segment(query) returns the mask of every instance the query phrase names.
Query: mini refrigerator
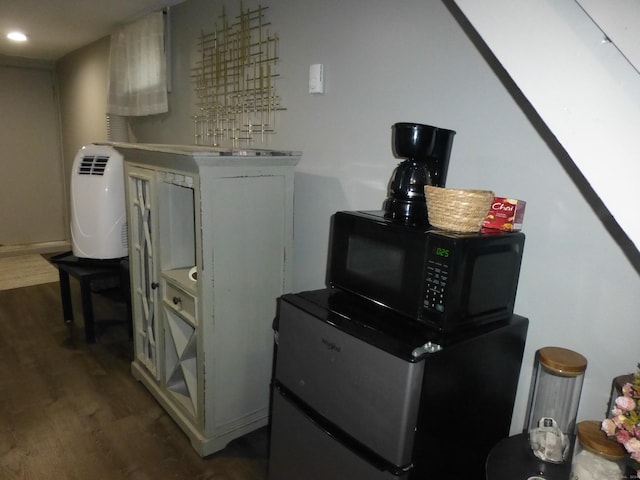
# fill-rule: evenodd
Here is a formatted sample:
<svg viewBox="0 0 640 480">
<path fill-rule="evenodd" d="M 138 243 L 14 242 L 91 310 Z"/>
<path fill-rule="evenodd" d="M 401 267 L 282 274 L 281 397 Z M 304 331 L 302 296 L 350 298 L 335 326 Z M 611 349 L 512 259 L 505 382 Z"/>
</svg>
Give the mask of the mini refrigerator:
<svg viewBox="0 0 640 480">
<path fill-rule="evenodd" d="M 275 326 L 277 343 L 273 387 L 269 480 L 366 480 L 401 479 L 414 480 L 484 479 L 485 457 L 500 439 L 508 436 L 528 325 L 527 318 L 514 315 L 492 324 L 454 335 L 442 335 L 357 296 L 337 290 L 324 289 L 281 296 Z"/>
</svg>

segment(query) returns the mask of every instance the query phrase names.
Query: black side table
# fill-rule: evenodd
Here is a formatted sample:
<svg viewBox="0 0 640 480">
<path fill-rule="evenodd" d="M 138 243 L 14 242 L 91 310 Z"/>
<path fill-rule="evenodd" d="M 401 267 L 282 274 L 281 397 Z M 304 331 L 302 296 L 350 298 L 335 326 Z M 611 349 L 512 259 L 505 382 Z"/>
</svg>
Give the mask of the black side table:
<svg viewBox="0 0 640 480">
<path fill-rule="evenodd" d="M 562 464 L 555 464 L 542 461 L 535 456 L 529 447 L 528 435 L 523 433 L 509 437 L 500 441 L 490 452 L 486 464 L 486 480 L 527 480 L 540 478 L 544 480 L 569 480 L 571 471 L 571 452 L 568 460 Z"/>
<path fill-rule="evenodd" d="M 92 285 L 98 280 L 107 280 L 116 281 L 127 304 L 127 321 L 131 322 L 130 315 L 128 281 L 128 268 L 120 260 L 105 262 L 93 262 L 81 260 L 69 252 L 51 257 L 51 262 L 57 266 L 59 273 L 60 290 L 63 310 L 63 316 L 66 323 L 73 323 L 74 320 L 69 277 L 71 276 L 77 279 L 80 284 L 81 300 L 84 323 L 85 338 L 87 343 L 96 343 L 95 326 L 92 299 Z"/>
</svg>

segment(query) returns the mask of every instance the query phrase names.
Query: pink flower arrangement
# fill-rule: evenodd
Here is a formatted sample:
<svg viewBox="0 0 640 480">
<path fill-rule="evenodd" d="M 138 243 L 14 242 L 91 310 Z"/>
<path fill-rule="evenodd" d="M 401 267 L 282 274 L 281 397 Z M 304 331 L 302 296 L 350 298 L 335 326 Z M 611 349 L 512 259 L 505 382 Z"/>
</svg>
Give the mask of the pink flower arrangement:
<svg viewBox="0 0 640 480">
<path fill-rule="evenodd" d="M 608 435 L 624 446 L 629 455 L 638 476 L 640 478 L 640 363 L 638 369 L 633 377 L 633 381 L 624 385 L 622 389 L 622 395 L 616 398 L 614 407 L 612 409 L 610 418 L 605 419 L 602 423 L 602 430 Z"/>
</svg>

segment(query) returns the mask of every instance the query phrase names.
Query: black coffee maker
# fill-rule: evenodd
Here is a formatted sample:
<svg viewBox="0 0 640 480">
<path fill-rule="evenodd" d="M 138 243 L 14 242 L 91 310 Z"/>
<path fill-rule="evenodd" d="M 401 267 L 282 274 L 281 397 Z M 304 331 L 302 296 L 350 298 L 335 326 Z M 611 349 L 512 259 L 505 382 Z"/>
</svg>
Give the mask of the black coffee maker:
<svg viewBox="0 0 640 480">
<path fill-rule="evenodd" d="M 388 196 L 383 205 L 384 214 L 385 218 L 404 223 L 417 224 L 427 224 L 427 209 L 423 186 L 428 185 L 444 187 L 446 178 L 453 139 L 456 132 L 451 130 L 420 124 L 403 122 L 394 124 L 392 128 L 392 149 L 395 157 L 406 159 L 395 168 L 388 186 Z"/>
</svg>

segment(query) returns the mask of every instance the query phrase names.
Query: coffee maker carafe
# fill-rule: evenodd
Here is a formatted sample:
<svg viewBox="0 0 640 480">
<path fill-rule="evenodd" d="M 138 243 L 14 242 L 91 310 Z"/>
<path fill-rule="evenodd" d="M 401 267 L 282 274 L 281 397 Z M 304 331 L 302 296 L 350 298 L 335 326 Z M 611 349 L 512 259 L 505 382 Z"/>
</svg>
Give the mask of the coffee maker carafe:
<svg viewBox="0 0 640 480">
<path fill-rule="evenodd" d="M 424 185 L 431 185 L 444 187 L 446 178 L 453 139 L 456 132 L 451 130 L 420 124 L 403 122 L 392 125 L 392 149 L 395 157 L 406 159 L 395 168 L 388 186 L 388 196 L 383 205 L 384 214 L 385 218 L 405 223 L 418 224 L 427 224 L 427 210 L 424 192 Z"/>
</svg>

